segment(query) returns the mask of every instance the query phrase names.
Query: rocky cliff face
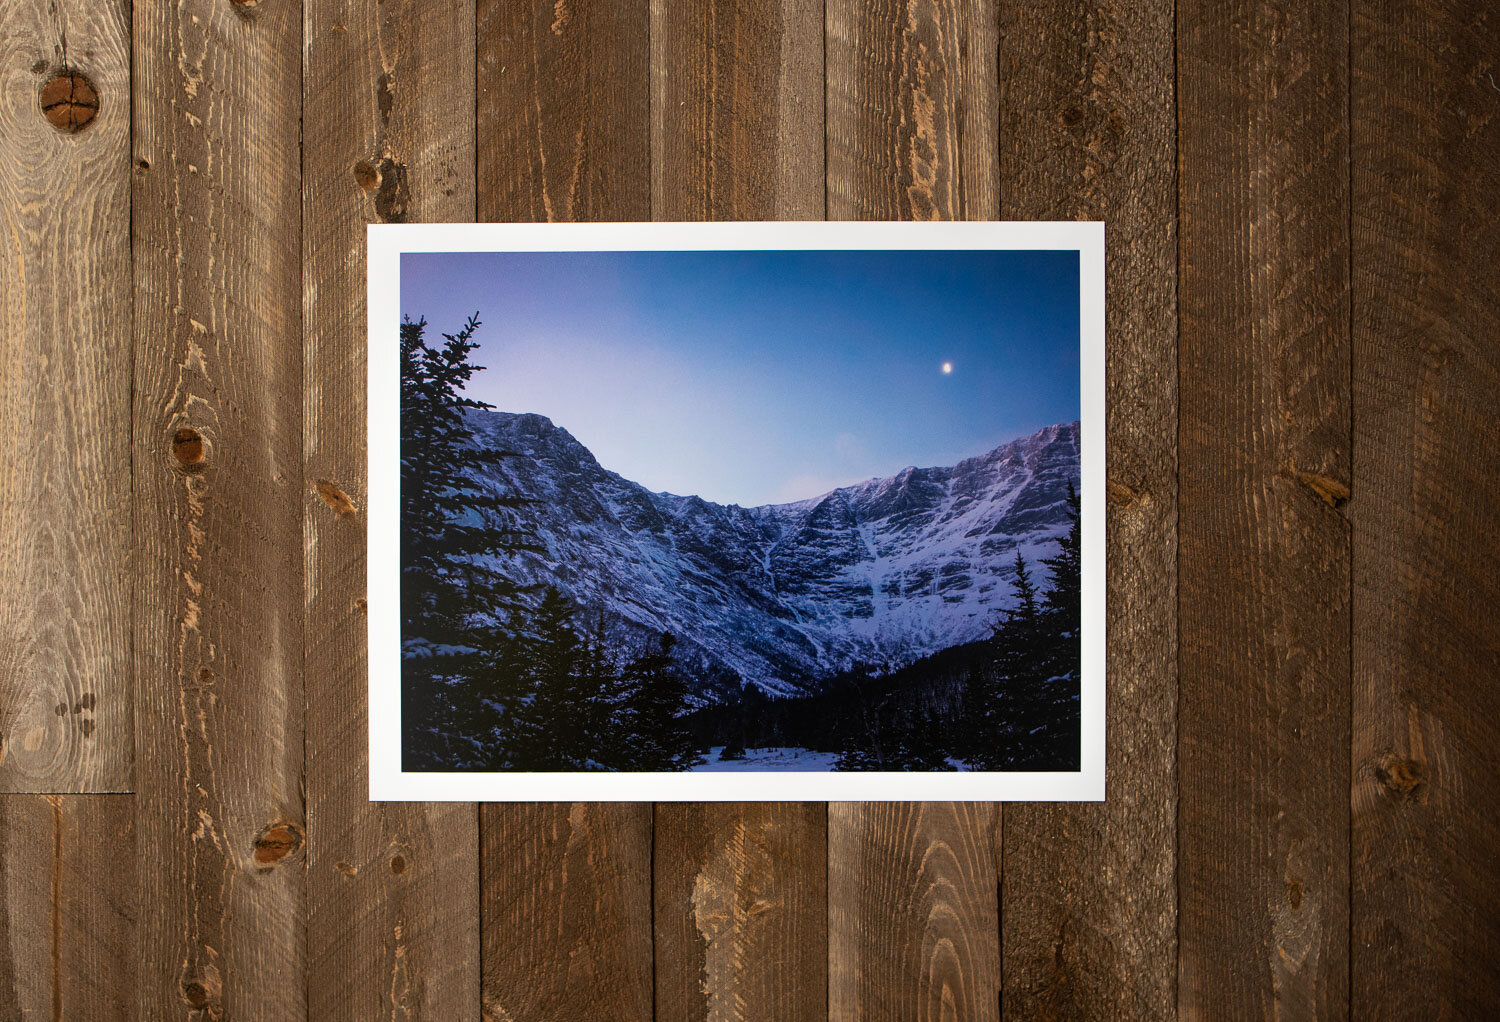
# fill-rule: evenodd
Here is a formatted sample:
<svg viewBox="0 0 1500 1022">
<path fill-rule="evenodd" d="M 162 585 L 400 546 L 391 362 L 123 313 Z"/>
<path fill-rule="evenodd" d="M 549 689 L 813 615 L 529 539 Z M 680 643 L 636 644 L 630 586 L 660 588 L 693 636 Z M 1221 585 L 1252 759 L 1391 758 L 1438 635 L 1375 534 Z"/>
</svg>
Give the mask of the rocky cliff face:
<svg viewBox="0 0 1500 1022">
<path fill-rule="evenodd" d="M 679 652 L 707 674 L 735 675 L 770 692 L 789 693 L 816 686 L 818 678 L 860 662 L 893 668 L 945 647 L 984 637 L 1012 600 L 1011 576 L 1017 546 L 1031 562 L 1051 554 L 1067 528 L 1066 493 L 1079 476 L 1078 423 L 1058 424 L 947 468 L 911 468 L 797 503 L 749 508 L 714 504 L 697 497 L 654 493 L 607 470 L 570 434 L 541 415 L 482 411 L 469 413 L 477 444 L 514 453 L 482 476 L 500 492 L 535 499 L 520 518 L 545 551 L 504 561 L 501 570 L 524 581 L 555 585 L 589 610 L 600 611 L 619 634 L 671 631 L 679 640 Z"/>
</svg>

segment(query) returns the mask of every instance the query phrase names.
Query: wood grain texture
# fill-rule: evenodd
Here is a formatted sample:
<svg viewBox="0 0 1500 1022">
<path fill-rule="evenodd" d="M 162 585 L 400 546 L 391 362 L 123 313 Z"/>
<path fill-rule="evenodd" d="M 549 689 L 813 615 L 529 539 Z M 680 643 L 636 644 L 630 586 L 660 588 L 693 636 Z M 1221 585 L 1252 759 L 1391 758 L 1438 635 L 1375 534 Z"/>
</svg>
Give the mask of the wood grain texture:
<svg viewBox="0 0 1500 1022">
<path fill-rule="evenodd" d="M 520 803 L 502 807 L 486 806 L 482 838 L 483 1017 L 488 1022 L 639 1022 L 652 1018 L 651 818 L 650 805 L 595 803 Z"/>
<path fill-rule="evenodd" d="M 993 219 L 998 213 L 997 165 L 996 25 L 994 7 L 983 0 L 911 0 L 907 2 L 826 0 L 827 216 L 831 219 Z M 829 1015 L 835 1019 L 999 1018 L 998 806 L 982 804 L 864 803 L 828 806 Z"/>
<path fill-rule="evenodd" d="M 1500 791 L 1500 615 L 1500 552 L 1493 535 L 1500 498 L 1500 436 L 1494 413 L 1500 394 L 1500 194 L 1500 68 L 1500 12 L 1482 2 L 1361 2 L 1354 3 L 1352 27 L 1352 140 L 1355 447 L 1350 515 L 1354 523 L 1353 656 L 1352 1017 L 1371 1019 L 1500 1017 L 1500 884 Z"/>
<path fill-rule="evenodd" d="M 650 214 L 649 10 L 645 0 L 611 0 L 597 4 L 478 0 L 477 156 L 478 214 L 481 221 L 646 220 Z M 652 1015 L 651 871 L 652 807 L 648 804 L 486 804 L 481 811 L 481 904 L 483 1016 L 487 1021 L 544 1019 L 562 1022 L 636 1022 Z"/>
<path fill-rule="evenodd" d="M 18 0 L 6 6 L 0 38 L 0 213 L 5 238 L 0 247 L 0 791 L 121 791 L 132 786 L 133 726 L 130 639 L 130 342 L 129 157 L 130 93 L 129 6 L 123 2 Z M 98 94 L 99 114 L 76 134 L 62 134 L 45 117 L 40 97 L 49 79 L 70 70 L 86 76 Z"/>
<path fill-rule="evenodd" d="M 1349 5 L 1202 4 L 1123 3 L 1004 5 L 988 0 L 701 0 L 466 0 L 457 8 L 412 0 L 10 1 L 0 17 L 0 791 L 126 789 L 139 795 L 0 795 L 0 1018 L 380 1019 L 911 1018 L 1240 1017 L 1483 1018 L 1500 1014 L 1497 808 L 1500 563 L 1490 534 L 1497 500 L 1500 265 L 1500 19 L 1481 0 L 1350 0 Z M 1109 223 L 1110 803 L 1007 808 L 1001 875 L 999 806 L 854 805 L 818 806 L 492 806 L 368 806 L 363 789 L 363 224 L 369 220 L 783 218 L 1104 217 Z M 99 103 L 61 110 L 42 111 L 43 85 L 65 67 L 85 76 Z"/>
<path fill-rule="evenodd" d="M 996 21 L 994 0 L 826 0 L 827 217 L 834 220 L 916 220 L 993 219 L 997 211 L 997 138 Z"/>
<path fill-rule="evenodd" d="M 802 1020 L 824 1015 L 827 999 L 826 807 L 820 803 L 665 803 L 655 806 L 654 932 L 656 1018 L 666 1020 Z M 816 4 L 727 2 L 682 5 L 652 2 L 652 215 L 659 220 L 822 219 L 824 208 L 824 159 L 822 7 Z"/>
<path fill-rule="evenodd" d="M 478 180 L 480 215 L 483 220 L 554 222 L 588 220 L 641 221 L 650 219 L 649 44 L 650 18 L 648 0 L 600 0 L 594 3 L 536 0 L 478 0 Z"/>
<path fill-rule="evenodd" d="M 0 794 L 0 1017 L 7 1019 L 55 1019 L 124 1020 L 136 1018 L 135 987 L 135 874 L 116 868 L 133 854 L 134 799 L 128 795 L 30 795 Z"/>
<path fill-rule="evenodd" d="M 1177 368 L 1173 5 L 1112 1 L 1001 8 L 999 62 L 1002 91 L 999 188 L 1005 220 L 1105 220 L 1107 272 L 1108 591 L 1107 802 L 1100 804 L 1018 804 L 1005 807 L 1002 907 L 1006 1017 L 1017 1019 L 1171 1018 L 1176 1011 L 1176 680 Z"/>
<path fill-rule="evenodd" d="M 365 223 L 473 220 L 475 213 L 473 117 L 475 83 L 473 2 L 432 4 L 346 0 L 308 6 L 303 87 L 303 507 L 305 536 L 309 962 L 308 1015 L 316 1020 L 421 1019 L 461 1022 L 479 1017 L 478 812 L 473 804 L 369 802 L 365 583 L 366 334 Z"/>
<path fill-rule="evenodd" d="M 1195 3 L 1179 6 L 1180 296 L 1179 748 L 1180 1010 L 1187 1018 L 1341 1017 L 1348 1007 L 1349 816 L 1344 799 L 1349 780 L 1350 535 L 1340 504 L 1350 480 L 1346 8 L 1336 3 L 1294 8 L 1246 1 L 1226 6 Z"/>
<path fill-rule="evenodd" d="M 298 3 L 144 2 L 134 4 L 134 162 L 135 382 L 133 465 L 136 502 L 137 828 L 141 955 L 138 993 L 144 1017 L 300 1019 L 306 1015 L 304 894 L 302 369 L 300 204 L 301 12 Z"/>
<path fill-rule="evenodd" d="M 707 0 L 699 5 L 653 0 L 651 7 L 652 155 L 652 216 L 658 220 L 822 220 L 824 213 L 824 122 L 823 13 L 821 4 L 790 0 L 763 3 L 744 0 Z"/>
<path fill-rule="evenodd" d="M 657 1020 L 805 1020 L 825 1014 L 828 992 L 826 809 L 823 803 L 667 803 L 656 806 L 654 921 L 656 1016 Z"/>
<path fill-rule="evenodd" d="M 998 898 L 999 808 L 992 803 L 831 803 L 828 810 L 829 984 L 828 1015 L 835 1022 L 984 1022 L 1000 1018 L 1000 964 Z"/>
</svg>

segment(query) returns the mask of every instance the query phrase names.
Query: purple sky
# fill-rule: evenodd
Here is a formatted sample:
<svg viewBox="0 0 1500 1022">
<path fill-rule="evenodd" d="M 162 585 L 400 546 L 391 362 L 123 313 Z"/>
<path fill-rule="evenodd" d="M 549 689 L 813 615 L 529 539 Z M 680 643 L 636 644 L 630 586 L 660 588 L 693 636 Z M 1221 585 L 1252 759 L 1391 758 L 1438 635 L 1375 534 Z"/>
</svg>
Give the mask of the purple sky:
<svg viewBox="0 0 1500 1022">
<path fill-rule="evenodd" d="M 747 251 L 741 252 L 461 253 L 404 254 L 402 258 L 402 313 L 428 319 L 430 340 L 479 312 L 480 365 L 469 392 L 505 411 L 542 413 L 586 445 L 605 467 L 647 487 L 748 506 L 796 500 L 905 467 L 950 464 L 1052 423 L 1079 418 L 1078 259 L 1075 251 Z"/>
</svg>

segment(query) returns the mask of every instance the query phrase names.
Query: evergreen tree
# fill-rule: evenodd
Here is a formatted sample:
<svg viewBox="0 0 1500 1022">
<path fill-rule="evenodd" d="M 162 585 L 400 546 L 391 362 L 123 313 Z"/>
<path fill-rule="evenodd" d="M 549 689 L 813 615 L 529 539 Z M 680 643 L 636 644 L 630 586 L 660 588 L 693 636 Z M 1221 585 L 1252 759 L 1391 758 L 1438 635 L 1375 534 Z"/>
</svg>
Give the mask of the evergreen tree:
<svg viewBox="0 0 1500 1022">
<path fill-rule="evenodd" d="M 865 700 L 861 692 L 848 746 L 840 755 L 834 767 L 841 771 L 870 771 L 887 769 L 886 765 L 892 752 L 891 741 L 884 723 L 884 719 L 888 698 L 875 703 Z"/>
<path fill-rule="evenodd" d="M 913 708 L 895 718 L 891 732 L 893 750 L 882 767 L 887 770 L 926 771 L 951 769 L 946 759 L 948 744 L 940 715 L 930 708 Z"/>
<path fill-rule="evenodd" d="M 1076 634 L 1081 618 L 1081 514 L 1080 501 L 1075 488 L 1070 481 L 1067 500 L 1070 525 L 1069 532 L 1059 540 L 1059 553 L 1043 560 L 1051 574 L 1051 585 L 1044 599 L 1044 609 L 1051 617 L 1050 627 L 1059 634 Z"/>
<path fill-rule="evenodd" d="M 1017 608 L 1007 612 L 1007 623 L 1013 625 L 1018 622 L 1027 629 L 1036 629 L 1039 611 L 1036 587 L 1032 580 L 1026 560 L 1018 547 L 1015 559 L 1015 572 L 1016 578 L 1013 584 L 1016 591 Z"/>
<path fill-rule="evenodd" d="M 671 653 L 677 639 L 669 633 L 663 633 L 656 649 L 645 651 L 629 664 L 625 673 L 631 688 L 629 705 L 635 727 L 635 748 L 631 765 L 633 769 L 652 771 L 684 770 L 696 764 L 699 759 L 691 731 L 682 715 L 686 707 L 687 690 L 685 682 L 673 665 Z"/>
<path fill-rule="evenodd" d="M 1068 498 L 1071 522 L 1068 534 L 1059 540 L 1059 552 L 1041 561 L 1052 574 L 1046 595 L 1039 600 L 1023 557 L 1017 554 L 1016 588 L 1018 603 L 993 639 L 996 654 L 992 670 L 984 674 L 975 693 L 984 703 L 970 732 L 978 737 L 973 761 L 988 768 L 1037 771 L 1078 769 L 1081 578 L 1081 527 L 1077 491 L 1070 485 Z"/>
<path fill-rule="evenodd" d="M 1076 490 L 1070 482 L 1068 496 L 1070 529 L 1059 542 L 1059 553 L 1044 560 L 1051 573 L 1051 584 L 1043 604 L 1042 639 L 1045 648 L 1041 668 L 1043 690 L 1037 715 L 1039 719 L 1023 768 L 1037 770 L 1074 770 L 1078 768 L 1080 728 L 1079 705 L 1081 670 L 1081 507 Z"/>
<path fill-rule="evenodd" d="M 527 694 L 516 702 L 504 731 L 501 748 L 511 768 L 533 771 L 571 770 L 586 766 L 596 728 L 583 711 L 591 694 L 585 691 L 588 649 L 572 624 L 575 608 L 555 587 L 548 587 L 517 646 L 527 682 Z"/>
<path fill-rule="evenodd" d="M 1043 686 L 1046 657 L 1042 605 L 1027 562 L 1020 551 L 1016 550 L 1014 586 L 1017 606 L 1008 611 L 992 638 L 993 660 L 970 675 L 966 699 L 966 725 L 963 730 L 966 759 L 984 769 L 1018 769 L 1017 763 L 1023 756 L 1032 731 L 1045 716 L 1046 697 Z"/>
<path fill-rule="evenodd" d="M 466 758 L 485 742 L 497 722 L 495 693 L 485 693 L 478 680 L 490 672 L 508 636 L 500 621 L 518 606 L 518 587 L 483 562 L 530 547 L 526 537 L 510 527 L 497 527 L 496 521 L 524 503 L 518 498 L 498 496 L 480 486 L 470 472 L 476 467 L 497 462 L 503 454 L 476 448 L 464 420 L 465 409 L 490 407 L 463 394 L 464 385 L 480 367 L 469 361 L 479 320 L 474 316 L 436 348 L 425 343 L 426 320 L 403 319 L 400 330 L 401 388 L 400 443 L 401 608 L 403 649 L 402 698 L 405 767 L 432 770 Z"/>
<path fill-rule="evenodd" d="M 635 740 L 639 725 L 631 696 L 632 684 L 609 653 L 609 644 L 604 614 L 600 612 L 595 614 L 592 627 L 585 636 L 582 663 L 582 682 L 579 687 L 580 703 L 575 709 L 589 738 L 590 748 L 586 758 L 597 767 L 614 770 L 629 769 L 634 754 Z"/>
</svg>

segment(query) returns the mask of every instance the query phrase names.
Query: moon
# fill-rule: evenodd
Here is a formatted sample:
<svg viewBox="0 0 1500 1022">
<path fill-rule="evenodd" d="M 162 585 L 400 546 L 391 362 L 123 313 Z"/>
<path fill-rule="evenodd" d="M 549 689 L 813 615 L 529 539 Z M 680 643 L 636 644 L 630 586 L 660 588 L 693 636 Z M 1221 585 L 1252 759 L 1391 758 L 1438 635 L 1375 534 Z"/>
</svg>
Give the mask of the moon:
<svg viewBox="0 0 1500 1022">
<path fill-rule="evenodd" d="M 946 361 L 941 364 L 941 372 L 945 375 L 950 375 L 953 371 L 953 365 L 951 361 Z"/>
</svg>

